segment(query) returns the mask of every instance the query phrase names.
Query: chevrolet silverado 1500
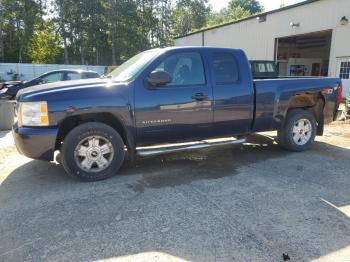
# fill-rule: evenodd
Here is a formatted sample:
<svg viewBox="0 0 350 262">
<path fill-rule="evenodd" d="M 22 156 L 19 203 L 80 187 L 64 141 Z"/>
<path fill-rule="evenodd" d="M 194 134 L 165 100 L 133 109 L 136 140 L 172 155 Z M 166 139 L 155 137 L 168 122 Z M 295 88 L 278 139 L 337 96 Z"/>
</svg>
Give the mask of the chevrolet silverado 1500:
<svg viewBox="0 0 350 262">
<path fill-rule="evenodd" d="M 341 81 L 336 78 L 275 79 L 253 80 L 248 59 L 242 50 L 202 47 L 173 47 L 142 52 L 126 62 L 104 78 L 62 82 L 31 87 L 20 91 L 17 97 L 17 109 L 18 119 L 13 128 L 13 132 L 18 151 L 31 158 L 52 161 L 55 151 L 60 151 L 62 164 L 67 173 L 84 180 L 92 181 L 104 179 L 116 174 L 123 162 L 126 153 L 132 157 L 139 155 L 143 156 L 229 144 L 242 143 L 246 135 L 251 133 L 278 130 L 277 142 L 286 150 L 301 151 L 308 149 L 313 143 L 316 135 L 322 135 L 325 124 L 332 122 L 335 118 L 342 95 Z"/>
</svg>

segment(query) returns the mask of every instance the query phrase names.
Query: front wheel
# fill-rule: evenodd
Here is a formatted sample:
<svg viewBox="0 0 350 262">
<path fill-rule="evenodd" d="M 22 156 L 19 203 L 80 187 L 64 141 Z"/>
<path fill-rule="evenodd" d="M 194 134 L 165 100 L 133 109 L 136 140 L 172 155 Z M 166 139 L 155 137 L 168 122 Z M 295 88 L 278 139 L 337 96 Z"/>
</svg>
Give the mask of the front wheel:
<svg viewBox="0 0 350 262">
<path fill-rule="evenodd" d="M 63 142 L 61 153 L 62 164 L 67 173 L 72 176 L 87 181 L 96 181 L 108 178 L 116 174 L 123 162 L 125 153 L 124 150 L 124 144 L 120 135 L 111 127 L 103 123 L 89 122 L 75 127 L 66 137 Z"/>
<path fill-rule="evenodd" d="M 306 110 L 300 109 L 292 109 L 288 114 L 284 127 L 278 130 L 278 142 L 280 146 L 288 150 L 298 152 L 304 151 L 310 148 L 314 142 L 316 134 L 317 127 L 316 122 L 314 115 L 310 112 Z"/>
</svg>

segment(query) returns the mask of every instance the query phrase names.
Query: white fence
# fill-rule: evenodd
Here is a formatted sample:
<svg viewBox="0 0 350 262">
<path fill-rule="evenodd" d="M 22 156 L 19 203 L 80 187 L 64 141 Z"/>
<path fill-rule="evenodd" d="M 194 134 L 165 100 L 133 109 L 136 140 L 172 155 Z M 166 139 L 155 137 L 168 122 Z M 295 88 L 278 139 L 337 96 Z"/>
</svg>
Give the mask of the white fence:
<svg viewBox="0 0 350 262">
<path fill-rule="evenodd" d="M 105 66 L 96 66 L 76 65 L 54 64 L 34 64 L 12 63 L 0 63 L 0 80 L 12 80 L 14 75 L 17 74 L 18 76 L 17 80 L 30 80 L 40 75 L 49 71 L 64 69 L 80 69 L 96 71 L 97 73 L 102 74 L 105 72 Z"/>
</svg>

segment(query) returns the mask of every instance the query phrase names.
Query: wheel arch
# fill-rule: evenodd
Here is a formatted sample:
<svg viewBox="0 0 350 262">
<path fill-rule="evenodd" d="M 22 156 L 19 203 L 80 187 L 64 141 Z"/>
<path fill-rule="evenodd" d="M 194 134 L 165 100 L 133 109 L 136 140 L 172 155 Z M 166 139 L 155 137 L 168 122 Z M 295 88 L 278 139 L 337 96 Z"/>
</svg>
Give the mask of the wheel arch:
<svg viewBox="0 0 350 262">
<path fill-rule="evenodd" d="M 320 93 L 300 93 L 302 94 L 297 94 L 291 97 L 288 103 L 282 127 L 284 125 L 289 113 L 294 109 L 302 109 L 310 111 L 314 116 L 316 120 L 317 124 L 317 130 L 316 134 L 319 135 L 323 135 L 324 129 L 324 114 L 325 100 L 324 96 Z"/>
<path fill-rule="evenodd" d="M 89 113 L 85 114 L 77 115 L 68 117 L 62 121 L 59 125 L 58 135 L 57 136 L 55 146 L 55 150 L 59 150 L 63 141 L 69 132 L 75 127 L 81 124 L 89 122 L 98 122 L 103 123 L 110 126 L 118 132 L 122 138 L 124 143 L 129 150 L 133 151 L 134 146 L 134 142 L 133 137 L 130 131 L 124 123 L 121 118 L 111 113 Z"/>
</svg>

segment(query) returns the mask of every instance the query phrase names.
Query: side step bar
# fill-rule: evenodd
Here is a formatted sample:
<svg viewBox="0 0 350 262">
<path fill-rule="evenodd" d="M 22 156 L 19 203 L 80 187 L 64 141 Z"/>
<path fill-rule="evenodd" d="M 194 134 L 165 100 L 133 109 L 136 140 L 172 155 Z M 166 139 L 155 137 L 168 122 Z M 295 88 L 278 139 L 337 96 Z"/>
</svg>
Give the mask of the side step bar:
<svg viewBox="0 0 350 262">
<path fill-rule="evenodd" d="M 171 144 L 159 146 L 144 147 L 140 147 L 136 149 L 138 157 L 139 156 L 151 156 L 163 154 L 171 153 L 201 149 L 216 147 L 227 145 L 232 145 L 245 143 L 246 139 L 224 138 L 225 139 L 220 139 L 206 140 L 194 142 L 186 143 L 175 144 Z"/>
</svg>

